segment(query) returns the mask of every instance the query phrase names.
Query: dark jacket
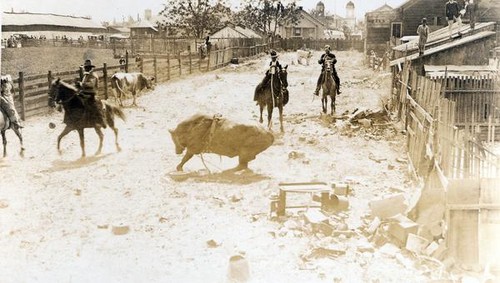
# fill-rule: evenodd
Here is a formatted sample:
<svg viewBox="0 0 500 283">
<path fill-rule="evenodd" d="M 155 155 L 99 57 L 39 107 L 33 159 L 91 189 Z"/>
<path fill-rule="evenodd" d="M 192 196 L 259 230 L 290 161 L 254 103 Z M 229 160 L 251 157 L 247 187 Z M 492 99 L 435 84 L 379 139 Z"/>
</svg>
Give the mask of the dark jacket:
<svg viewBox="0 0 500 283">
<path fill-rule="evenodd" d="M 451 2 L 453 3 L 447 2 L 445 8 L 446 6 L 446 16 L 448 20 L 452 20 L 454 17 L 458 17 L 460 9 L 459 4 L 456 2 Z"/>
<path fill-rule="evenodd" d="M 333 64 L 336 64 L 337 60 L 336 61 L 336 56 L 332 53 L 326 54 L 325 52 L 323 55 L 322 53 L 320 60 L 319 58 L 318 63 L 322 65 L 322 67 L 324 67 L 325 57 L 328 56 L 333 62 Z"/>
<path fill-rule="evenodd" d="M 278 60 L 276 60 L 276 71 L 282 72 L 280 71 L 282 71 L 282 67 Z M 269 64 L 270 67 L 272 66 L 273 62 L 272 60 Z M 267 73 L 268 75 L 270 68 L 266 71 L 266 75 Z"/>
</svg>

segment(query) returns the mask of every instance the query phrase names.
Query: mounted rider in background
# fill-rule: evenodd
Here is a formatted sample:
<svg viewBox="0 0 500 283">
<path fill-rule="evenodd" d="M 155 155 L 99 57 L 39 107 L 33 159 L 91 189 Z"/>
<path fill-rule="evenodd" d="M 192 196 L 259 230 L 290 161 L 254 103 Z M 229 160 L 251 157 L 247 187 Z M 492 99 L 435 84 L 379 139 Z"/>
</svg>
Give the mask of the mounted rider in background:
<svg viewBox="0 0 500 283">
<path fill-rule="evenodd" d="M 321 55 L 321 57 L 318 61 L 318 63 L 322 65 L 322 70 L 317 82 L 317 85 L 315 90 L 314 95 L 318 96 L 323 80 L 323 72 L 325 68 L 325 67 L 324 63 L 326 59 L 332 60 L 332 74 L 335 82 L 337 86 L 337 94 L 341 94 L 340 87 L 340 80 L 338 76 L 337 72 L 335 68 L 335 64 L 337 63 L 336 56 L 332 53 L 331 52 L 331 48 L 328 44 L 325 47 L 325 53 Z"/>
<path fill-rule="evenodd" d="M 102 103 L 97 101 L 96 97 L 98 93 L 99 77 L 94 71 L 95 66 L 92 63 L 90 59 L 85 60 L 83 67 L 84 69 L 84 74 L 82 80 L 77 85 L 80 89 L 80 95 L 84 98 L 87 105 L 87 109 L 90 113 L 89 117 L 96 119 L 97 123 L 102 125 L 103 128 L 106 128 L 106 124 L 104 120 L 104 115 L 103 110 Z"/>
</svg>

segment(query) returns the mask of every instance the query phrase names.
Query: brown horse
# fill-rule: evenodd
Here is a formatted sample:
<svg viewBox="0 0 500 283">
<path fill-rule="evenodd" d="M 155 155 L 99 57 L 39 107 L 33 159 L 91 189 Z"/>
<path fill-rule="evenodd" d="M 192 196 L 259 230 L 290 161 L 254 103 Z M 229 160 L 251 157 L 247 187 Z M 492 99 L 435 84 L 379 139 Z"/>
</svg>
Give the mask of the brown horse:
<svg viewBox="0 0 500 283">
<path fill-rule="evenodd" d="M 325 58 L 323 74 L 322 91 L 323 89 L 322 96 L 322 105 L 323 113 L 327 113 L 328 95 L 331 99 L 331 115 L 333 115 L 335 111 L 335 102 L 337 91 L 337 85 L 334 80 L 332 72 L 333 68 L 333 64 L 332 60 L 326 59 Z"/>
<path fill-rule="evenodd" d="M 79 134 L 80 144 L 82 151 L 82 157 L 86 156 L 85 150 L 84 133 L 84 128 L 94 128 L 99 138 L 99 146 L 96 155 L 100 154 L 103 146 L 103 134 L 100 128 L 108 126 L 115 132 L 115 144 L 118 152 L 121 150 L 118 141 L 118 130 L 115 126 L 115 115 L 125 121 L 125 114 L 120 108 L 98 100 L 95 102 L 94 107 L 104 107 L 96 111 L 104 111 L 104 121 L 107 125 L 101 125 L 98 120 L 91 116 L 91 113 L 95 113 L 95 109 L 88 109 L 92 106 L 80 95 L 75 87 L 58 79 L 51 83 L 49 94 L 49 106 L 55 107 L 55 103 L 61 104 L 64 110 L 64 122 L 66 126 L 58 137 L 57 146 L 59 153 L 61 153 L 60 146 L 61 139 L 73 130 L 77 130 Z"/>
<path fill-rule="evenodd" d="M 284 66 L 281 71 L 275 74 L 271 75 L 270 79 L 268 84 L 261 87 L 260 85 L 256 88 L 255 92 L 255 96 L 260 109 L 260 117 L 259 122 L 263 124 L 263 111 L 264 107 L 267 107 L 268 115 L 268 127 L 270 131 L 272 126 L 271 122 L 273 110 L 276 106 L 279 110 L 280 119 L 280 128 L 281 132 L 284 132 L 283 121 L 283 108 L 288 102 L 289 98 L 289 94 L 287 89 L 288 85 L 287 78 L 287 66 Z"/>
</svg>

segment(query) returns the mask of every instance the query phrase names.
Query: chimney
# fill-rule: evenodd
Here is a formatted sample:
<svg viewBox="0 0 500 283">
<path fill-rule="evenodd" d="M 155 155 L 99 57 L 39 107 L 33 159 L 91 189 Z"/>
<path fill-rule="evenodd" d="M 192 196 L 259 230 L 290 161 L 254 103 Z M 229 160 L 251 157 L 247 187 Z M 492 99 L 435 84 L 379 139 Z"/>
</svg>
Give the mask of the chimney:
<svg viewBox="0 0 500 283">
<path fill-rule="evenodd" d="M 152 17 L 152 10 L 150 9 L 145 9 L 144 14 L 144 19 L 148 21 L 150 21 Z"/>
</svg>

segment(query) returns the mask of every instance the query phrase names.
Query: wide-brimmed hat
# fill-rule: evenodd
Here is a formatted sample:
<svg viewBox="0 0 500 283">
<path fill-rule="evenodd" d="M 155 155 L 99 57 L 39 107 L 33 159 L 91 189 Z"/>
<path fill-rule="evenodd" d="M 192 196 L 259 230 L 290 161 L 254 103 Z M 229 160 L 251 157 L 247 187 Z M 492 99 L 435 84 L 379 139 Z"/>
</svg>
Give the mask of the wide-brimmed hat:
<svg viewBox="0 0 500 283">
<path fill-rule="evenodd" d="M 425 23 L 427 22 L 427 19 L 426 18 L 422 18 L 422 23 L 426 22 Z"/>
<path fill-rule="evenodd" d="M 274 50 L 273 49 L 270 53 L 271 57 L 274 58 L 278 57 L 277 52 Z"/>
<path fill-rule="evenodd" d="M 330 45 L 325 45 L 324 49 L 327 50 L 331 50 L 331 49 Z"/>
<path fill-rule="evenodd" d="M 83 65 L 85 67 L 89 67 L 93 68 L 95 67 L 92 63 L 90 59 L 89 59 L 85 60 L 85 61 Z"/>
</svg>

